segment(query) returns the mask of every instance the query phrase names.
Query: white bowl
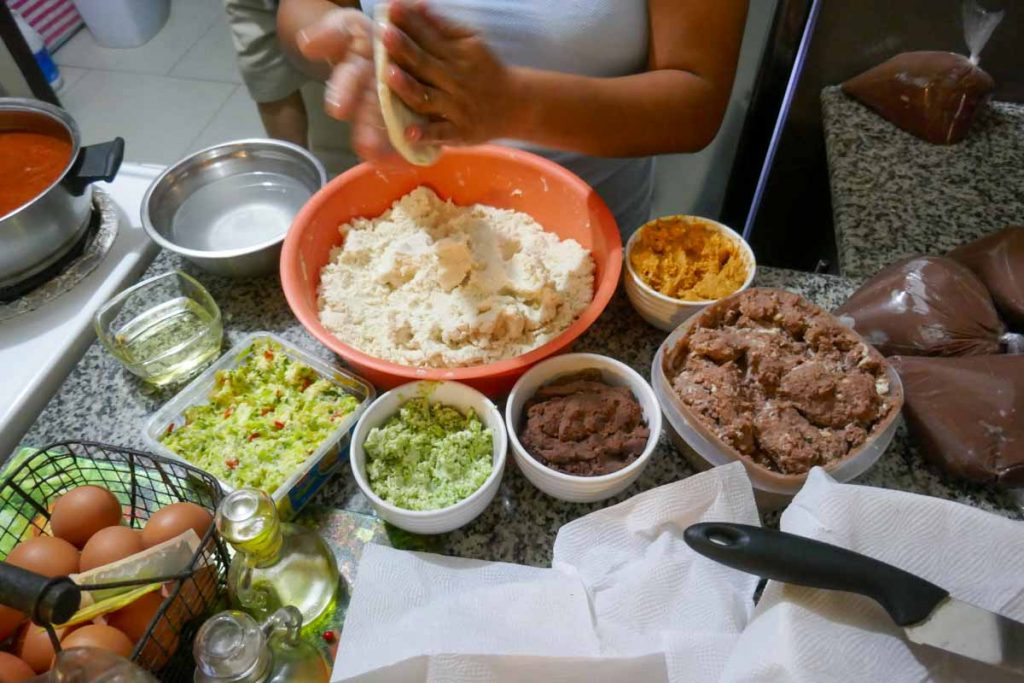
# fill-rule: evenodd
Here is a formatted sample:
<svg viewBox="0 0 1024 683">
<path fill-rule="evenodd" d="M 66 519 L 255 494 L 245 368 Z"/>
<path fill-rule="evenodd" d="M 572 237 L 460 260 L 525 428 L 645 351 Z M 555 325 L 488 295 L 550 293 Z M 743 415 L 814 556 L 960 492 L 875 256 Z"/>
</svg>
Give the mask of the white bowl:
<svg viewBox="0 0 1024 683">
<path fill-rule="evenodd" d="M 606 499 L 620 493 L 636 481 L 646 467 L 657 444 L 661 432 L 662 414 L 652 388 L 642 376 L 628 366 L 616 360 L 596 354 L 576 353 L 553 357 L 538 364 L 524 374 L 516 383 L 507 400 L 505 418 L 514 458 L 521 471 L 532 484 L 552 497 L 571 502 L 592 502 Z M 597 476 L 582 476 L 566 474 L 548 467 L 530 455 L 518 439 L 517 432 L 521 423 L 524 406 L 541 387 L 562 376 L 575 374 L 590 369 L 599 370 L 604 381 L 611 385 L 628 387 L 641 405 L 650 433 L 649 440 L 642 454 L 630 465 L 613 473 Z"/>
<path fill-rule="evenodd" d="M 667 296 L 658 292 L 645 283 L 632 267 L 630 259 L 632 250 L 638 236 L 647 226 L 664 219 L 656 219 L 640 227 L 628 240 L 624 257 L 624 288 L 628 298 L 635 309 L 646 322 L 663 331 L 671 331 L 693 315 L 716 300 L 694 301 L 684 301 Z M 748 274 L 744 284 L 735 292 L 740 292 L 750 287 L 756 272 L 756 262 L 754 254 L 748 243 L 737 233 L 723 224 L 706 218 L 691 216 L 679 216 L 679 218 L 695 219 L 726 234 L 730 239 L 739 244 L 748 268 Z"/>
<path fill-rule="evenodd" d="M 507 437 L 503 420 L 496 406 L 483 394 L 461 383 L 422 381 L 402 385 L 380 396 L 365 411 L 353 431 L 350 457 L 353 474 L 357 484 L 381 518 L 397 527 L 416 534 L 437 534 L 449 532 L 470 522 L 482 513 L 493 499 L 499 487 L 507 454 Z M 478 490 L 452 506 L 435 510 L 417 511 L 401 508 L 383 500 L 371 490 L 365 471 L 365 453 L 363 445 L 370 431 L 397 413 L 401 405 L 411 399 L 423 397 L 431 403 L 440 403 L 451 406 L 465 413 L 472 410 L 493 434 L 493 471 Z"/>
<path fill-rule="evenodd" d="M 664 357 L 675 347 L 697 321 L 685 323 L 667 337 L 657 351 L 652 364 L 651 383 L 665 417 L 668 436 L 676 448 L 698 472 L 739 460 L 745 467 L 752 484 L 758 506 L 763 510 L 775 510 L 786 506 L 805 483 L 808 474 L 784 474 L 772 471 L 743 457 L 699 421 L 679 399 L 675 398 L 671 382 L 664 369 Z M 899 375 L 888 366 L 888 376 L 893 396 L 898 397 L 898 405 L 881 429 L 869 436 L 866 442 L 842 459 L 825 467 L 826 471 L 839 482 L 847 482 L 861 475 L 874 465 L 892 442 L 898 425 L 903 393 Z"/>
</svg>

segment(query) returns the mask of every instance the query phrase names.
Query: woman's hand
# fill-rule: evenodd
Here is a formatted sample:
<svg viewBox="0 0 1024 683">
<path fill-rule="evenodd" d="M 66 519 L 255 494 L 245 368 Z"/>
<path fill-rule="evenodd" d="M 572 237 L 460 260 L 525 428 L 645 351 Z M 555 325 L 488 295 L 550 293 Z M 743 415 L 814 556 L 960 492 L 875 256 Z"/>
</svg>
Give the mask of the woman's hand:
<svg viewBox="0 0 1024 683">
<path fill-rule="evenodd" d="M 333 117 L 351 122 L 353 148 L 363 159 L 377 159 L 392 152 L 381 117 L 374 76 L 372 46 L 372 25 L 368 17 L 359 10 L 338 8 L 327 12 L 319 21 L 304 28 L 297 36 L 297 47 L 304 58 L 312 62 L 324 62 L 330 66 L 331 72 L 326 84 L 325 109 Z"/>
<path fill-rule="evenodd" d="M 389 86 L 412 110 L 431 119 L 426 124 L 410 126 L 405 134 L 410 141 L 447 144 L 474 144 L 505 136 L 512 124 L 517 102 L 513 73 L 491 51 L 482 38 L 472 30 L 455 24 L 435 14 L 423 0 L 396 0 L 391 3 L 389 17 L 391 24 L 383 33 L 383 42 L 393 62 L 386 77 Z"/>
</svg>

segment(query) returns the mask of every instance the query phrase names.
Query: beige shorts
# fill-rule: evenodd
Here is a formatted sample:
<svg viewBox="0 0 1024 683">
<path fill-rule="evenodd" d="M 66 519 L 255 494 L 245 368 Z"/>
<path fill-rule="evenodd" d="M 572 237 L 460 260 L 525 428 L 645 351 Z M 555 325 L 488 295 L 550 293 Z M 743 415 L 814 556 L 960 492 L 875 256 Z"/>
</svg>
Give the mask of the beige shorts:
<svg viewBox="0 0 1024 683">
<path fill-rule="evenodd" d="M 328 117 L 323 108 L 324 85 L 307 77 L 290 63 L 278 44 L 276 29 L 276 0 L 224 0 L 241 74 L 252 99 L 259 103 L 272 102 L 283 99 L 301 89 L 308 116 L 310 149 L 324 164 L 329 174 L 336 175 L 358 162 L 350 147 L 350 131 L 347 124 Z"/>
<path fill-rule="evenodd" d="M 277 1 L 272 0 L 224 0 L 240 72 L 252 98 L 257 102 L 271 102 L 283 99 L 301 88 L 309 79 L 291 64 L 278 44 L 276 26 Z"/>
</svg>

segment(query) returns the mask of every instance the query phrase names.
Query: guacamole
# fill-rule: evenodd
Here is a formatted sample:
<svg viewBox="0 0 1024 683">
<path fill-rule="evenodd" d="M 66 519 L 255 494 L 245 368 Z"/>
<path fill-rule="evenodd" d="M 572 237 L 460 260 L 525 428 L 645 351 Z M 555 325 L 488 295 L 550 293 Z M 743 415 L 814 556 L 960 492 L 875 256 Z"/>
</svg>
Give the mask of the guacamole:
<svg viewBox="0 0 1024 683">
<path fill-rule="evenodd" d="M 358 400 L 330 381 L 321 377 L 313 368 L 288 356 L 279 344 L 271 340 L 259 340 L 253 344 L 248 358 L 236 368 L 216 372 L 208 403 L 191 407 L 184 412 L 185 424 L 177 427 L 171 424 L 160 442 L 189 462 L 205 470 L 233 487 L 251 486 L 272 493 L 313 454 L 340 425 L 342 420 L 359 406 Z"/>
<path fill-rule="evenodd" d="M 480 488 L 493 470 L 493 435 L 473 412 L 464 415 L 453 407 L 417 398 L 403 404 L 397 415 L 391 417 L 382 425 L 371 430 L 363 446 L 366 454 L 366 471 L 370 486 L 376 495 L 395 506 L 411 510 L 433 510 L 448 507 L 464 499 Z"/>
</svg>

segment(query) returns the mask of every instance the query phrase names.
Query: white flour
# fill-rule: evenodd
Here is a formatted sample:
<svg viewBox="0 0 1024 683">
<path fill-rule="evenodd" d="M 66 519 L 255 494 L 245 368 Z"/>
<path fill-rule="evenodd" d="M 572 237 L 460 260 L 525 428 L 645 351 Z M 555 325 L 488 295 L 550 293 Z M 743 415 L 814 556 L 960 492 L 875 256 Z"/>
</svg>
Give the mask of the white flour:
<svg viewBox="0 0 1024 683">
<path fill-rule="evenodd" d="M 322 269 L 318 301 L 321 323 L 342 341 L 372 356 L 414 367 L 457 367 L 478 365 L 518 356 L 549 341 L 565 330 L 588 305 L 593 297 L 593 263 L 590 253 L 573 240 L 561 240 L 524 213 L 480 205 L 462 207 L 440 200 L 431 190 L 421 186 L 396 202 L 392 208 L 376 219 L 357 219 L 340 227 L 345 242 L 331 253 L 331 262 Z"/>
</svg>

